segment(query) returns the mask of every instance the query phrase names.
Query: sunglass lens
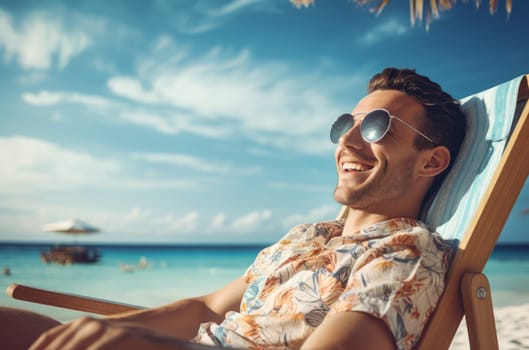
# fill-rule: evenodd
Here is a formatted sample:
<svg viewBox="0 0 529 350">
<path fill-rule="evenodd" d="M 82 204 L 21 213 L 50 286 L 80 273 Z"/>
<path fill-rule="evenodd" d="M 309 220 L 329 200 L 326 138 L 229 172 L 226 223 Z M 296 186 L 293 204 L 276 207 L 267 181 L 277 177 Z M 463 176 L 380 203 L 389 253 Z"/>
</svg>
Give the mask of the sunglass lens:
<svg viewBox="0 0 529 350">
<path fill-rule="evenodd" d="M 330 134 L 330 138 L 333 143 L 337 144 L 341 136 L 348 132 L 354 125 L 354 117 L 350 114 L 346 113 L 341 115 L 334 123 L 331 128 Z"/>
<path fill-rule="evenodd" d="M 367 114 L 364 118 L 360 127 L 361 134 L 364 139 L 369 142 L 376 142 L 380 140 L 386 134 L 390 121 L 390 117 L 388 113 L 382 110 L 376 110 Z"/>
</svg>

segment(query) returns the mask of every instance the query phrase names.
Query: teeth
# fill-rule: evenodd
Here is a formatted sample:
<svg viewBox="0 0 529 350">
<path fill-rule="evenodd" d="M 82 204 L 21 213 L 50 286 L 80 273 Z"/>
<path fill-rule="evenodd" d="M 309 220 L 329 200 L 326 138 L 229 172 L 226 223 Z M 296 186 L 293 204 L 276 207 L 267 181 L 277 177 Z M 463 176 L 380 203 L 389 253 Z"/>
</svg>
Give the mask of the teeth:
<svg viewBox="0 0 529 350">
<path fill-rule="evenodd" d="M 366 171 L 370 169 L 368 166 L 360 163 L 347 162 L 343 164 L 342 168 L 346 171 Z"/>
</svg>

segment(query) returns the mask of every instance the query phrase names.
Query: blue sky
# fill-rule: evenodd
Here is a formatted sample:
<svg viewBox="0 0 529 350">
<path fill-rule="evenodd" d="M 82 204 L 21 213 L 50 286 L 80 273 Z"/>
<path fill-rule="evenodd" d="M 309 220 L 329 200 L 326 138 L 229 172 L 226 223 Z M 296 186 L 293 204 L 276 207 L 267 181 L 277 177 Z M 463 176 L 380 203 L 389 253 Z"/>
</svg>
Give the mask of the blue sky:
<svg viewBox="0 0 529 350">
<path fill-rule="evenodd" d="M 297 9 L 288 0 L 52 1 L 0 1 L 0 240 L 39 241 L 65 240 L 61 235 L 40 231 L 41 224 L 77 217 L 103 229 L 103 233 L 83 238 L 87 242 L 158 242 L 239 243 L 276 241 L 294 224 L 334 218 L 339 208 L 331 196 L 336 182 L 333 146 L 328 140 L 328 128 L 338 114 L 351 110 L 364 93 L 368 78 L 386 66 L 411 67 L 435 80 L 456 97 L 462 97 L 529 72 L 529 49 L 523 39 L 529 32 L 525 18 L 529 12 L 529 1 L 517 1 L 508 20 L 501 0 L 498 12 L 491 17 L 484 3 L 481 8 L 460 3 L 425 30 L 423 25 L 410 26 L 408 2 L 392 1 L 378 17 L 347 0 L 317 1 L 313 7 Z M 525 228 L 529 222 L 519 211 L 529 206 L 529 189 L 524 189 L 500 240 L 505 241 L 529 241 Z"/>
</svg>

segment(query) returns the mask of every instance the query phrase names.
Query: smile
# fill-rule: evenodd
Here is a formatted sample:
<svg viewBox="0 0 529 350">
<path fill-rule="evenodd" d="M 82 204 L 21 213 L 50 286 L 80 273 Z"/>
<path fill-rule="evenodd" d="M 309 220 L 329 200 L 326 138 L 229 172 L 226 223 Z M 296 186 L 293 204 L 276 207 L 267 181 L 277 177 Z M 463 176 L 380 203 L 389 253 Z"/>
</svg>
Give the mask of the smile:
<svg viewBox="0 0 529 350">
<path fill-rule="evenodd" d="M 344 162 L 342 165 L 342 170 L 348 172 L 362 172 L 367 171 L 372 169 L 373 167 L 365 164 L 354 162 Z"/>
</svg>

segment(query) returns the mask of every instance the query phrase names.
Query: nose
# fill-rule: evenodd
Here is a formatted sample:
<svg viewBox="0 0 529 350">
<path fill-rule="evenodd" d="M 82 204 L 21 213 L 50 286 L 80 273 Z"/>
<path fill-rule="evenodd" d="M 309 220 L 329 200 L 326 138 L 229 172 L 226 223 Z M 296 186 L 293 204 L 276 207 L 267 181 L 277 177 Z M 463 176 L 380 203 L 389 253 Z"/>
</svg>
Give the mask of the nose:
<svg viewBox="0 0 529 350">
<path fill-rule="evenodd" d="M 351 147 L 357 149 L 361 149 L 365 147 L 366 142 L 362 137 L 360 131 L 360 126 L 363 120 L 356 119 L 354 124 L 352 128 L 342 135 L 339 140 L 339 144 L 343 147 Z"/>
</svg>

